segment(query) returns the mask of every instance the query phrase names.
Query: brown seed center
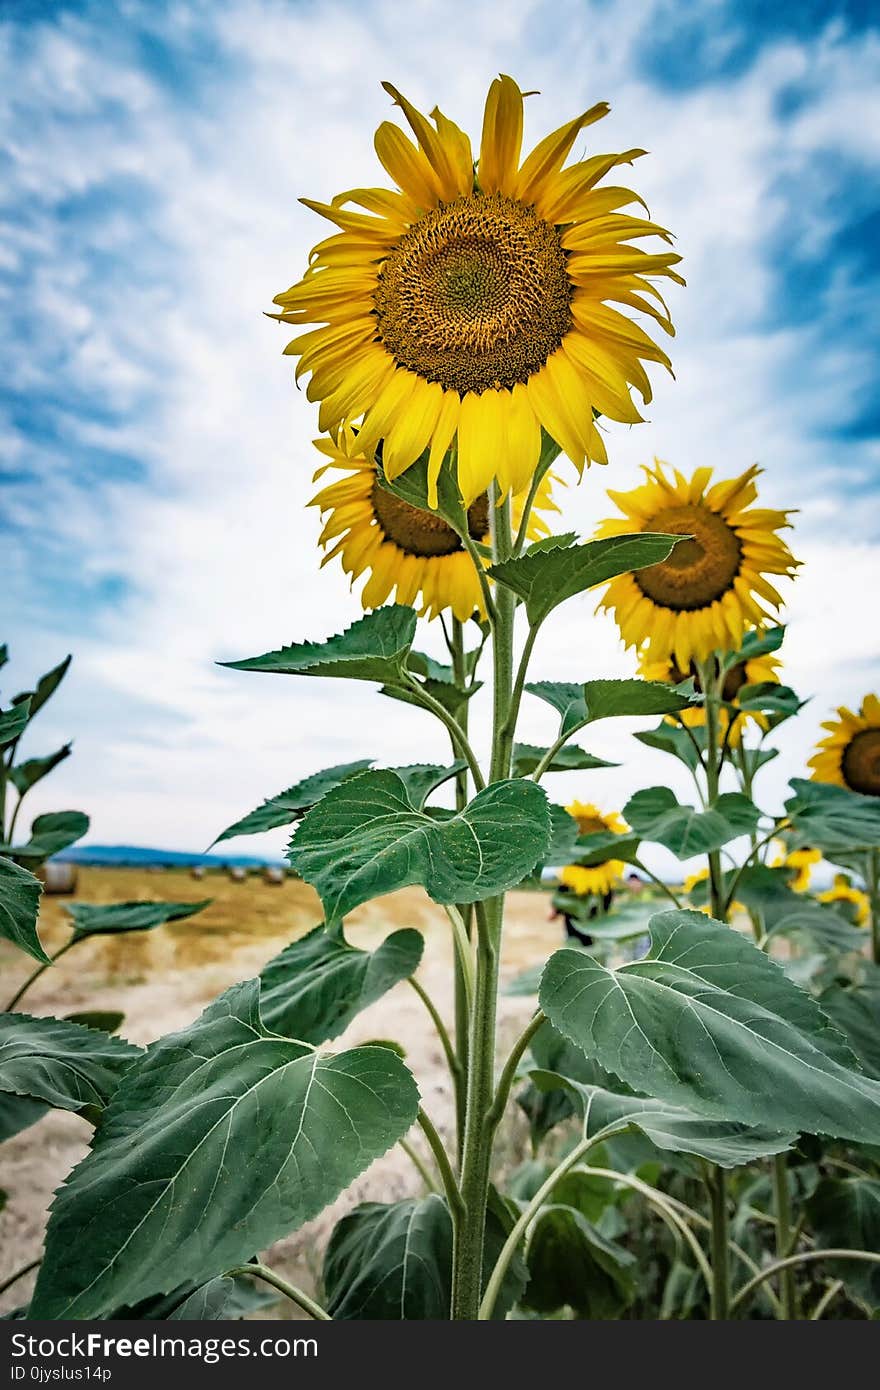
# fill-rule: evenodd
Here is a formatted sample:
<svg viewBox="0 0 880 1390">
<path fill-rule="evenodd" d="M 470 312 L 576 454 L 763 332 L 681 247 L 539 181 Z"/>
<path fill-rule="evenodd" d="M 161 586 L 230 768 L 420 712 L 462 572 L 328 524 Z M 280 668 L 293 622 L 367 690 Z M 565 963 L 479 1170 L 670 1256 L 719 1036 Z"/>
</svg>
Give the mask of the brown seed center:
<svg viewBox="0 0 880 1390">
<path fill-rule="evenodd" d="M 867 729 L 857 733 L 845 748 L 842 760 L 842 773 L 847 786 L 854 791 L 867 795 L 880 796 L 880 729 Z"/>
<path fill-rule="evenodd" d="M 651 518 L 650 530 L 691 537 L 678 543 L 667 560 L 636 572 L 635 579 L 642 592 L 656 604 L 674 611 L 692 611 L 707 607 L 731 589 L 741 566 L 742 548 L 738 535 L 720 515 L 699 504 L 684 504 L 662 509 Z"/>
<path fill-rule="evenodd" d="M 386 537 L 407 554 L 423 558 L 451 555 L 463 549 L 461 541 L 455 530 L 436 513 L 418 508 L 398 497 L 381 486 L 378 480 L 373 483 L 372 502 L 374 513 Z M 473 539 L 483 541 L 489 529 L 488 496 L 484 494 L 475 500 L 468 511 L 468 530 Z"/>
</svg>

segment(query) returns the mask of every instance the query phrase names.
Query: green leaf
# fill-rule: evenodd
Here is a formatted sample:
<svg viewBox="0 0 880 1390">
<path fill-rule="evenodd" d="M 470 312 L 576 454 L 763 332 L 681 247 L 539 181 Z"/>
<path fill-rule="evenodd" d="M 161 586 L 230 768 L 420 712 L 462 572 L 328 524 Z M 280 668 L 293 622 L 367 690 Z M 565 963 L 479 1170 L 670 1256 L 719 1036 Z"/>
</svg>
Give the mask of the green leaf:
<svg viewBox="0 0 880 1390">
<path fill-rule="evenodd" d="M 762 865 L 750 865 L 737 875 L 734 889 L 735 897 L 751 910 L 760 914 L 767 938 L 804 933 L 826 953 L 860 950 L 864 942 L 864 933 L 831 908 L 793 890 L 789 885 L 787 872 L 781 868 L 775 869 Z"/>
<path fill-rule="evenodd" d="M 12 768 L 9 773 L 9 779 L 16 788 L 20 795 L 24 794 L 70 755 L 72 747 L 70 742 L 54 753 L 40 758 L 33 758 L 26 760 Z"/>
<path fill-rule="evenodd" d="M 456 776 L 466 765 L 461 759 L 450 765 L 418 764 L 388 769 L 394 772 L 404 785 L 410 801 L 417 810 L 422 810 L 426 801 L 433 792 Z"/>
<path fill-rule="evenodd" d="M 0 1093 L 0 1143 L 27 1129 L 48 1113 L 50 1107 L 43 1102 L 35 1100 L 31 1097 Z"/>
<path fill-rule="evenodd" d="M 43 861 L 67 848 L 86 834 L 90 823 L 88 815 L 77 811 L 64 811 L 37 816 L 32 825 L 30 839 L 26 844 L 17 846 L 0 845 L 0 853 L 12 853 L 18 858 L 28 858 Z"/>
<path fill-rule="evenodd" d="M 727 654 L 724 658 L 722 664 L 725 671 L 761 656 L 773 654 L 781 647 L 785 634 L 785 626 L 779 626 L 761 631 L 753 630 L 747 633 L 739 650 Z"/>
<path fill-rule="evenodd" d="M 797 1139 L 797 1132 L 784 1133 L 768 1126 L 751 1126 L 722 1119 L 707 1119 L 687 1108 L 648 1098 L 622 1093 L 597 1085 L 573 1080 L 552 1072 L 536 1071 L 530 1074 L 531 1083 L 540 1091 L 553 1093 L 561 1088 L 573 1095 L 584 1122 L 584 1134 L 586 1138 L 610 1127 L 639 1130 L 660 1150 L 694 1155 L 725 1168 L 734 1168 L 781 1152 L 791 1147 Z"/>
<path fill-rule="evenodd" d="M 551 826 L 550 841 L 543 857 L 543 863 L 554 865 L 566 864 L 572 861 L 579 832 L 577 823 L 564 807 L 550 803 L 549 807 Z"/>
<path fill-rule="evenodd" d="M 169 1320 L 201 1321 L 227 1319 L 235 1296 L 235 1283 L 233 1279 L 221 1276 L 211 1280 L 201 1286 L 191 1294 L 169 1314 Z"/>
<path fill-rule="evenodd" d="M 633 679 L 595 680 L 584 683 L 583 690 L 588 722 L 615 716 L 635 717 L 677 712 L 695 703 L 693 696 L 693 683 L 689 681 L 678 686 L 672 686 L 666 683 Z"/>
<path fill-rule="evenodd" d="M 18 1013 L 0 1014 L 0 1091 L 41 1101 L 56 1108 L 78 1111 L 87 1106 L 103 1109 L 127 1070 L 141 1054 L 141 1050 L 122 1040 L 72 1022 L 51 1018 L 38 1018 Z"/>
<path fill-rule="evenodd" d="M 30 698 L 29 720 L 33 719 L 36 714 L 48 701 L 60 684 L 67 672 L 73 657 L 69 655 L 55 667 L 39 679 L 35 690 L 16 698 L 21 699 Z"/>
<path fill-rule="evenodd" d="M 424 945 L 422 934 L 410 928 L 391 933 L 373 953 L 353 947 L 338 934 L 329 934 L 321 925 L 285 949 L 265 966 L 261 974 L 261 1016 L 268 1029 L 315 1045 L 339 1035 L 357 1014 L 377 1000 L 396 984 L 412 975 L 420 963 Z"/>
<path fill-rule="evenodd" d="M 124 1020 L 124 1013 L 117 1011 L 107 1011 L 89 1010 L 91 1011 L 78 1012 L 65 1015 L 65 1020 L 71 1022 L 109 1034 L 116 1033 Z"/>
<path fill-rule="evenodd" d="M 693 911 L 672 911 L 656 915 L 651 922 L 652 947 L 649 956 L 611 971 L 582 951 L 561 949 L 547 963 L 539 997 L 543 1010 L 560 1032 L 633 1088 L 708 1117 L 874 1142 L 880 1141 L 880 1084 L 836 1062 L 828 1050 L 837 1051 L 842 1041 L 811 998 L 786 979 L 780 967 L 738 933 Z"/>
<path fill-rule="evenodd" d="M 645 788 L 633 796 L 623 810 L 624 819 L 640 837 L 660 843 L 681 859 L 719 849 L 730 841 L 754 830 L 759 822 L 759 812 L 750 799 L 741 793 L 726 793 L 717 798 L 714 810 L 696 811 L 693 807 L 680 805 L 669 787 Z"/>
<path fill-rule="evenodd" d="M 9 657 L 8 645 L 5 642 L 0 645 L 0 668 L 7 664 Z"/>
<path fill-rule="evenodd" d="M 604 1236 L 577 1210 L 569 1206 L 553 1205 L 543 1208 L 532 1228 L 526 1258 L 530 1278 L 522 1301 L 539 1312 L 551 1312 L 569 1305 L 579 1318 L 594 1320 L 618 1318 L 635 1296 L 635 1256 Z"/>
<path fill-rule="evenodd" d="M 548 772 L 579 771 L 613 767 L 618 765 L 591 754 L 576 745 L 568 744 L 557 751 L 546 771 Z M 513 775 L 517 777 L 525 777 L 534 772 L 548 751 L 546 748 L 524 743 L 516 743 L 513 750 Z"/>
<path fill-rule="evenodd" d="M 370 767 L 373 759 L 362 759 L 325 769 L 302 780 L 276 796 L 266 800 L 256 809 L 224 830 L 211 844 L 216 844 L 236 836 L 261 833 L 292 824 L 321 799 L 328 792 L 351 776 Z"/>
<path fill-rule="evenodd" d="M 390 771 L 364 772 L 328 794 L 300 823 L 289 846 L 289 860 L 296 871 L 319 892 L 330 927 L 363 902 L 405 886 L 421 884 L 436 903 L 477 902 L 518 884 L 543 857 L 550 840 L 550 817 L 544 792 L 535 783 L 519 779 L 495 783 L 478 794 L 463 811 L 443 820 L 434 819 L 415 808 L 399 775 Z"/>
<path fill-rule="evenodd" d="M 791 688 L 774 682 L 762 682 L 741 687 L 737 694 L 735 703 L 731 704 L 729 708 L 772 714 L 781 714 L 787 718 L 797 714 L 804 704 Z"/>
<path fill-rule="evenodd" d="M 432 512 L 446 522 L 460 537 L 469 534 L 467 511 L 464 507 L 458 488 L 455 469 L 442 466 L 437 481 L 437 508 L 429 506 L 428 463 L 429 451 L 425 451 L 421 457 L 392 482 L 388 480 L 381 466 L 381 456 L 378 460 L 377 480 L 381 488 L 420 510 Z"/>
<path fill-rule="evenodd" d="M 4 748 L 13 743 L 20 737 L 28 722 L 30 710 L 30 701 L 26 699 L 17 704 L 13 704 L 9 710 L 5 711 L 0 710 L 0 748 Z"/>
<path fill-rule="evenodd" d="M 854 988 L 835 984 L 823 991 L 819 998 L 820 1006 L 843 1035 L 866 1073 L 880 1081 L 880 993 L 873 990 Z"/>
<path fill-rule="evenodd" d="M 570 532 L 547 536 L 529 543 L 524 553 L 530 555 L 535 552 L 568 548 L 574 545 L 578 538 L 577 532 Z"/>
<path fill-rule="evenodd" d="M 663 722 L 654 730 L 636 732 L 634 737 L 645 745 L 674 756 L 693 772 L 700 766 L 699 749 L 702 731 L 698 728 L 687 730 L 680 726 Z"/>
<path fill-rule="evenodd" d="M 323 1273 L 327 1310 L 334 1320 L 449 1320 L 452 1265 L 452 1223 L 446 1203 L 439 1196 L 431 1195 L 421 1199 L 409 1199 L 388 1205 L 373 1203 L 361 1204 L 337 1224 L 326 1251 Z"/>
<path fill-rule="evenodd" d="M 199 913 L 212 903 L 213 899 L 205 899 L 194 903 L 138 901 L 101 906 L 77 902 L 66 905 L 65 909 L 73 920 L 74 937 L 79 938 L 97 934 L 111 934 L 152 929 L 171 921 L 181 920 Z"/>
<path fill-rule="evenodd" d="M 846 1248 L 880 1253 L 880 1181 L 870 1177 L 848 1176 L 841 1178 L 823 1178 L 806 1201 L 806 1209 L 818 1248 Z M 873 1307 L 880 1306 L 880 1264 L 851 1260 L 823 1261 L 822 1271 L 830 1277 L 842 1279 L 847 1287 Z"/>
<path fill-rule="evenodd" d="M 587 712 L 583 686 L 575 683 L 543 681 L 525 684 L 525 690 L 552 706 L 560 715 L 560 736 L 573 731 L 587 720 Z"/>
<path fill-rule="evenodd" d="M 400 605 L 388 605 L 377 609 L 353 624 L 341 634 L 322 642 L 296 643 L 258 657 L 220 664 L 231 669 L 293 675 L 351 678 L 392 685 L 405 683 L 406 660 L 415 634 L 417 613 L 411 608 Z"/>
<path fill-rule="evenodd" d="M 623 573 L 651 566 L 668 558 L 680 537 L 647 533 L 636 533 L 597 540 L 574 546 L 532 549 L 521 557 L 492 565 L 487 572 L 493 578 L 515 592 L 524 601 L 530 626 L 537 627 L 560 604 L 575 595 L 605 582 Z"/>
<path fill-rule="evenodd" d="M 837 852 L 846 853 L 880 846 L 880 798 L 866 796 L 834 785 L 793 778 L 790 784 L 794 794 L 785 804 L 785 809 L 794 829 L 790 837 L 793 849 L 805 846 L 818 848 L 831 857 Z"/>
<path fill-rule="evenodd" d="M 11 941 L 38 961 L 45 964 L 50 960 L 39 940 L 36 927 L 42 885 L 34 875 L 6 858 L 0 857 L 0 935 Z"/>
<path fill-rule="evenodd" d="M 391 1050 L 366 1046 L 328 1057 L 266 1030 L 259 1015 L 259 981 L 251 980 L 227 990 L 191 1027 L 158 1041 L 122 1081 L 96 1132 L 91 1152 L 76 1168 L 54 1202 L 31 1314 L 40 1319 L 104 1317 L 110 1308 L 171 1289 L 182 1282 L 205 1283 L 310 1220 L 407 1131 L 416 1119 L 419 1093 L 409 1072 Z"/>
</svg>

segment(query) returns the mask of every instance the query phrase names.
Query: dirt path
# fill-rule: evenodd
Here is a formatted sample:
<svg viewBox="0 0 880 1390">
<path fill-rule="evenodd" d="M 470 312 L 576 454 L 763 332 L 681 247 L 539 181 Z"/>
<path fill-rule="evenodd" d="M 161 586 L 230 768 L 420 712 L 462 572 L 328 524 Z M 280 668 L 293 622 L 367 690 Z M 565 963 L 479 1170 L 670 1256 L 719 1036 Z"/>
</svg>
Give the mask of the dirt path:
<svg viewBox="0 0 880 1390">
<path fill-rule="evenodd" d="M 257 974 L 267 960 L 321 919 L 317 899 L 309 886 L 293 880 L 276 887 L 253 878 L 239 884 L 217 874 L 197 883 L 184 873 L 94 869 L 81 871 L 76 898 L 97 903 L 139 899 L 196 900 L 211 896 L 213 904 L 197 917 L 145 933 L 94 939 L 77 947 L 35 984 L 22 1005 L 36 1015 L 62 1015 L 89 1008 L 125 1011 L 121 1034 L 142 1045 L 191 1022 L 212 998 L 233 983 Z M 38 1256 L 53 1192 L 87 1148 L 92 1129 L 78 1116 L 56 1111 L 0 1147 L 0 1186 L 9 1196 L 0 1218 L 0 1280 Z M 445 1136 L 451 1134 L 452 1100 L 444 1057 L 420 999 L 403 983 L 359 1016 L 332 1048 L 337 1049 L 380 1037 L 399 1040 L 420 1086 L 423 1105 Z M 398 1146 L 379 1161 L 315 1221 L 271 1248 L 266 1262 L 309 1291 L 314 1291 L 326 1238 L 341 1215 L 360 1200 L 392 1201 L 423 1189 L 410 1160 Z M 409 888 L 353 912 L 346 927 L 354 945 L 373 948 L 391 931 L 407 925 L 423 931 L 426 947 L 419 977 L 448 1021 L 453 1011 L 449 929 L 444 915 L 418 890 Z M 542 960 L 561 942 L 558 926 L 548 921 L 547 896 L 523 892 L 510 895 L 502 968 L 506 980 Z M 41 919 L 41 936 L 51 951 L 67 938 L 62 898 L 46 898 Z M 527 1020 L 532 1004 L 525 998 L 501 999 L 500 1040 L 507 1045 Z M 513 1166 L 524 1155 L 525 1126 L 513 1119 L 498 1138 L 501 1167 Z M 10 997 L 26 973 L 22 954 L 1 943 L 2 999 Z M 21 1305 L 33 1284 L 29 1276 L 0 1299 L 0 1312 Z M 415 1130 L 411 1142 L 425 1154 L 420 1133 Z M 287 1304 L 267 1315 L 290 1316 Z"/>
</svg>

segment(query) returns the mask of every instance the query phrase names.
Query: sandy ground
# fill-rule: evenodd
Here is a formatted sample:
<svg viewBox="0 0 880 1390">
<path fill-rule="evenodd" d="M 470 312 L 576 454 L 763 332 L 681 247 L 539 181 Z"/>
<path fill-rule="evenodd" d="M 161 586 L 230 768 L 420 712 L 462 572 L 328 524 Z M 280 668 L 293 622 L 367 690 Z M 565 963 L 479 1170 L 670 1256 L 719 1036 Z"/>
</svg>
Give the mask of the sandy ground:
<svg viewBox="0 0 880 1390">
<path fill-rule="evenodd" d="M 76 899 L 98 903 L 143 899 L 194 901 L 211 896 L 213 904 L 197 917 L 144 933 L 95 938 L 79 945 L 37 981 L 20 1006 L 35 1015 L 65 1014 L 89 1008 L 125 1011 L 120 1034 L 143 1045 L 194 1020 L 209 1001 L 234 982 L 254 976 L 271 957 L 318 922 L 322 914 L 312 889 L 297 880 L 273 887 L 254 877 L 240 884 L 215 873 L 198 883 L 181 871 L 81 869 Z M 52 1193 L 87 1149 L 91 1127 L 76 1115 L 54 1111 L 0 1148 L 0 1186 L 9 1196 L 0 1218 L 0 1280 L 39 1256 Z M 452 1102 L 444 1057 L 420 999 L 407 984 L 399 985 L 355 1020 L 333 1049 L 377 1038 L 398 1039 L 418 1081 L 424 1107 L 447 1138 L 452 1134 Z M 311 1292 L 316 1288 L 324 1245 L 336 1221 L 350 1207 L 363 1200 L 391 1201 L 424 1189 L 409 1158 L 397 1147 L 378 1161 L 319 1218 L 262 1254 L 273 1268 Z M 362 907 L 348 918 L 347 932 L 354 945 L 372 948 L 393 930 L 408 925 L 424 932 L 426 947 L 419 977 L 448 1021 L 452 1013 L 451 945 L 446 917 L 417 889 L 407 889 Z M 561 941 L 559 926 L 548 921 L 549 905 L 546 895 L 522 892 L 509 895 L 502 974 L 508 979 L 545 958 Z M 513 1040 L 534 1007 L 527 998 L 502 998 L 498 1031 L 502 1048 Z M 63 898 L 45 898 L 39 929 L 50 952 L 67 939 Z M 513 1116 L 499 1135 L 498 1162 L 504 1170 L 526 1156 L 525 1124 Z M 2 999 L 9 998 L 29 971 L 22 954 L 4 942 L 0 944 Z M 0 1297 L 0 1313 L 23 1303 L 32 1286 L 32 1275 Z M 410 1142 L 425 1155 L 421 1133 L 414 1130 Z M 267 1315 L 291 1317 L 289 1303 Z"/>
</svg>

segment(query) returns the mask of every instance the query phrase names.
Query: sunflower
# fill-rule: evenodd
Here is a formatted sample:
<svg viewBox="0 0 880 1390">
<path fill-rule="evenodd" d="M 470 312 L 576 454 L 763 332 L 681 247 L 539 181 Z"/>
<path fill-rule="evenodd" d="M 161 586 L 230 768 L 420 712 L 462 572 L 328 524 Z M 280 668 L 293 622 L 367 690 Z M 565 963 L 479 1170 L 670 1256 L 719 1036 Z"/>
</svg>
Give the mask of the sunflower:
<svg viewBox="0 0 880 1390">
<path fill-rule="evenodd" d="M 593 865 L 570 864 L 563 867 L 559 874 L 559 882 L 578 896 L 596 895 L 603 896 L 614 889 L 624 873 L 625 865 L 622 861 L 611 859 Z M 616 812 L 603 813 L 595 805 L 576 801 L 566 807 L 567 812 L 577 821 L 580 835 L 588 835 L 605 832 L 624 835 L 629 828 Z"/>
<path fill-rule="evenodd" d="M 722 699 L 728 704 L 736 706 L 739 691 L 746 685 L 779 682 L 780 661 L 772 655 L 762 655 L 736 664 L 726 672 L 722 689 Z M 699 671 L 693 661 L 688 670 L 682 671 L 671 657 L 653 661 L 647 651 L 641 651 L 639 658 L 639 674 L 646 680 L 677 684 L 692 677 L 697 689 L 701 689 Z M 755 711 L 745 711 L 733 717 L 733 724 L 727 741 L 734 747 L 741 743 L 744 722 L 750 719 L 763 729 L 768 729 L 768 721 L 762 713 Z M 692 728 L 705 725 L 705 708 L 701 705 L 689 706 L 675 715 L 666 716 L 666 722 L 673 723 L 679 721 Z M 727 735 L 730 718 L 729 710 L 723 705 L 719 710 L 719 722 L 722 735 Z"/>
<path fill-rule="evenodd" d="M 670 366 L 667 356 L 639 326 L 612 304 L 648 315 L 669 335 L 673 330 L 663 298 L 648 276 L 683 282 L 672 267 L 682 258 L 670 250 L 652 254 L 629 243 L 654 234 L 669 244 L 671 235 L 648 219 L 621 210 L 643 200 L 622 187 L 596 188 L 605 174 L 645 153 L 641 150 L 596 155 L 563 169 L 580 131 L 608 113 L 601 102 L 545 138 L 521 163 L 523 94 L 512 79 L 502 75 L 489 86 L 477 165 L 467 135 L 435 108 L 430 121 L 390 84 L 383 84 L 413 130 L 414 144 L 397 125 L 385 122 L 376 130 L 375 152 L 397 189 L 358 188 L 339 194 L 329 204 L 302 200 L 340 229 L 314 248 L 304 278 L 276 298 L 279 321 L 315 326 L 293 340 L 284 351 L 298 358 L 297 375 L 311 373 L 307 398 L 320 402 L 319 429 L 335 433 L 341 424 L 361 420 L 363 447 L 369 457 L 382 439 L 384 464 L 393 481 L 429 448 L 429 476 L 433 487 L 444 457 L 454 444 L 462 499 L 469 506 L 497 479 L 502 495 L 526 487 L 539 459 L 542 426 L 581 471 L 586 461 L 607 462 L 594 414 L 627 423 L 642 421 L 630 392 L 652 399 L 644 360 Z"/>
<path fill-rule="evenodd" d="M 847 903 L 855 925 L 863 926 L 868 923 L 870 915 L 870 900 L 865 892 L 854 887 L 846 874 L 837 874 L 834 878 L 832 887 L 818 894 L 816 900 L 828 904 Z"/>
<path fill-rule="evenodd" d="M 870 694 L 864 698 L 859 713 L 855 714 L 846 707 L 838 707 L 837 718 L 823 722 L 822 727 L 829 732 L 820 742 L 814 755 L 809 762 L 814 780 L 834 784 L 862 794 L 880 796 L 880 701 L 876 695 Z"/>
<path fill-rule="evenodd" d="M 777 853 L 770 865 L 771 868 L 780 868 L 790 871 L 789 886 L 796 892 L 802 893 L 809 889 L 813 867 L 821 861 L 823 856 L 820 850 L 807 847 L 787 852 L 785 845 L 777 842 Z"/>
<path fill-rule="evenodd" d="M 605 521 L 598 531 L 600 537 L 631 533 L 636 530 L 689 536 L 676 545 L 667 561 L 611 580 L 600 607 L 613 612 L 626 646 L 646 647 L 649 660 L 672 660 L 682 672 L 716 651 L 739 650 L 748 627 L 763 628 L 771 611 L 779 609 L 783 600 L 766 575 L 792 575 L 798 564 L 777 532 L 788 524 L 788 512 L 755 508 L 757 465 L 736 478 L 711 484 L 712 469 L 698 468 L 689 481 L 678 471 L 668 477 L 660 460 L 645 469 L 646 483 L 627 493 L 608 491 L 625 516 Z"/>
<path fill-rule="evenodd" d="M 421 615 L 432 618 L 447 608 L 462 622 L 476 613 L 484 615 L 483 599 L 477 572 L 457 533 L 437 513 L 417 508 L 380 486 L 376 464 L 366 458 L 351 427 L 341 430 L 337 444 L 330 438 L 317 439 L 314 444 L 330 461 L 318 470 L 316 479 L 332 468 L 345 470 L 345 476 L 322 488 L 311 501 L 326 519 L 319 540 L 326 551 L 322 565 L 340 554 L 343 568 L 354 580 L 370 572 L 360 598 L 365 609 L 381 606 L 396 588 L 396 602 L 413 606 L 419 598 Z M 558 511 L 551 497 L 552 473 L 542 477 L 528 518 L 527 536 L 535 541 L 549 533 L 541 512 Z M 470 534 L 477 542 L 489 542 L 489 499 L 485 493 L 471 504 L 467 512 Z M 512 509 L 514 523 L 518 527 L 527 493 L 515 494 Z"/>
<path fill-rule="evenodd" d="M 687 876 L 682 886 L 682 891 L 690 898 L 696 888 L 703 884 L 708 886 L 709 874 L 709 867 L 704 867 Z M 747 909 L 741 902 L 734 900 L 728 905 L 728 917 L 746 913 Z M 712 910 L 709 902 L 698 902 L 694 904 L 696 909 L 711 917 Z"/>
</svg>

